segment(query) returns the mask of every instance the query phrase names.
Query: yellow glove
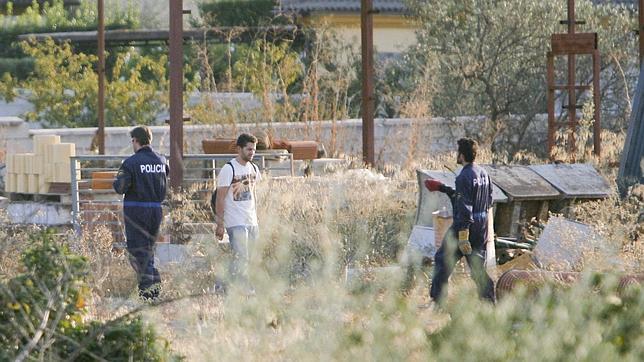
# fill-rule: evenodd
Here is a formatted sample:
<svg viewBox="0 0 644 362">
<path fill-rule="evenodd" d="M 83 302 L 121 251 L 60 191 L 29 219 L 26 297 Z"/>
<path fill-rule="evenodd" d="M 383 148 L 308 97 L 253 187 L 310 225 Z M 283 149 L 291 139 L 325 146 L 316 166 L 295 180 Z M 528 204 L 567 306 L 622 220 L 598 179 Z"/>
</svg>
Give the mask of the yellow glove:
<svg viewBox="0 0 644 362">
<path fill-rule="evenodd" d="M 470 255 L 472 251 L 472 249 L 471 245 L 469 241 L 469 230 L 465 229 L 466 230 L 460 230 L 458 233 L 458 247 L 461 252 L 465 255 Z"/>
</svg>

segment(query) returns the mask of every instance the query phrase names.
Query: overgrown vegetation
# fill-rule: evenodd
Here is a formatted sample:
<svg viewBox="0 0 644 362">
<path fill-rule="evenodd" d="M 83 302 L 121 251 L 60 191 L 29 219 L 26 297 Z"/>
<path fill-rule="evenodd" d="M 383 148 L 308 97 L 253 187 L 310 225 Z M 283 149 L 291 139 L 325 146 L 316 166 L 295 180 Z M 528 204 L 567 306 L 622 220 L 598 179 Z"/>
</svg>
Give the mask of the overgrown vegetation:
<svg viewBox="0 0 644 362">
<path fill-rule="evenodd" d="M 427 74 L 426 68 L 428 64 L 434 65 L 432 81 L 435 87 L 430 101 L 435 114 L 444 116 L 483 115 L 491 119 L 491 128 L 478 136 L 483 143 L 492 145 L 492 150 L 508 149 L 512 153 L 525 147 L 528 127 L 536 122 L 535 116 L 546 112 L 546 55 L 550 48 L 550 35 L 567 31 L 558 21 L 566 18 L 565 1 L 542 1 L 520 0 L 487 2 L 467 1 L 410 1 L 420 31 L 418 33 L 419 45 L 408 53 L 409 66 L 417 70 L 410 75 Z M 622 131 L 626 126 L 631 106 L 628 94 L 631 94 L 638 74 L 635 37 L 629 30 L 635 25 L 635 15 L 631 10 L 611 4 L 598 5 L 586 0 L 576 2 L 576 17 L 585 21 L 586 25 L 578 26 L 578 31 L 591 30 L 598 33 L 601 65 L 602 118 L 613 131 Z M 592 85 L 592 66 L 590 56 L 578 58 L 577 82 Z M 559 57 L 556 66 L 558 83 L 566 83 L 565 58 Z M 578 94 L 579 105 L 592 98 L 590 92 Z M 565 97 L 565 92 L 559 92 L 556 97 Z"/>
<path fill-rule="evenodd" d="M 168 344 L 158 337 L 153 330 L 136 315 L 125 315 L 105 322 L 87 319 L 88 302 L 92 294 L 91 286 L 88 282 L 90 268 L 87 259 L 71 252 L 60 237 L 49 231 L 37 231 L 29 236 L 29 247 L 22 253 L 20 270 L 13 270 L 13 276 L 2 273 L 0 283 L 0 360 L 21 360 L 29 359 L 58 360 L 64 359 L 79 360 L 164 360 L 172 356 L 168 349 Z M 18 240 L 3 240 L 3 248 Z"/>
<path fill-rule="evenodd" d="M 73 9 L 69 9 L 64 6 L 63 0 L 50 0 L 46 1 L 35 1 L 20 14 L 14 14 L 14 7 L 12 1 L 7 2 L 4 8 L 0 9 L 0 26 L 3 30 L 0 34 L 0 76 L 8 72 L 13 78 L 24 79 L 34 70 L 34 61 L 31 55 L 24 52 L 17 40 L 17 36 L 23 34 L 74 31 L 86 31 L 95 30 L 97 25 L 96 6 L 96 1 L 88 0 L 81 1 L 80 7 Z M 115 0 L 106 0 L 105 5 L 107 10 L 105 19 L 106 29 L 132 29 L 138 26 L 138 14 L 134 7 L 128 5 L 124 8 L 120 6 L 121 1 Z"/>
<path fill-rule="evenodd" d="M 68 309 L 57 309 L 82 318 L 75 326 L 64 325 L 78 334 L 51 334 L 44 356 L 69 356 L 85 340 L 87 359 L 93 354 L 116 360 L 131 353 L 153 359 L 171 357 L 169 348 L 191 360 L 208 360 L 216 349 L 218 359 L 292 359 L 303 360 L 367 358 L 410 359 L 462 359 L 464 351 L 469 351 L 465 359 L 528 360 L 590 359 L 597 355 L 605 359 L 636 360 L 644 350 L 641 327 L 644 299 L 641 289 L 618 293 L 612 276 L 594 276 L 592 270 L 601 270 L 601 258 L 589 264 L 584 281 L 567 291 L 554 286 L 535 294 L 520 291 L 492 306 L 477 300 L 474 287 L 458 266 L 445 312 L 424 308 L 427 302 L 427 279 L 421 274 L 417 285 L 405 295 L 400 292 L 403 275 L 398 266 L 413 220 L 417 192 L 412 170 L 391 170 L 388 178 L 370 171 L 356 169 L 308 179 L 267 179 L 258 189 L 261 238 L 251 262 L 251 279 L 257 294 L 250 297 L 232 285 L 225 297 L 211 294 L 215 280 L 227 280 L 228 245 L 216 243 L 212 233 L 189 231 L 189 240 L 185 240 L 186 259 L 162 266 L 162 304 L 147 306 L 137 299 L 135 277 L 122 251 L 113 251 L 109 229 L 88 230 L 81 239 L 50 234 L 42 240 L 25 236 L 33 234 L 0 227 L 3 286 L 15 296 L 35 294 L 27 298 L 32 312 L 47 302 L 47 290 L 61 290 Z M 623 203 L 610 200 L 578 209 L 577 218 L 612 234 L 605 239 L 620 248 L 622 256 L 631 257 L 627 272 L 640 272 L 642 263 L 641 195 L 635 193 Z M 187 231 L 180 226 L 209 219 L 208 209 L 187 201 L 200 196 L 188 193 L 172 196 L 172 215 L 166 222 L 164 233 Z M 37 329 L 28 327 L 22 332 L 1 334 L 15 337 L 12 357 L 23 350 Z M 12 300 L 0 305 L 1 314 L 26 319 L 22 312 Z M 39 290 L 35 274 L 51 276 L 47 289 Z M 16 255 L 27 254 L 27 264 L 16 263 Z M 164 339 L 160 340 L 146 326 L 152 325 Z M 19 287 L 31 279 L 36 288 Z M 62 243 L 83 257 L 68 254 Z M 43 314 L 34 314 L 32 324 L 37 324 Z M 42 350 L 39 343 L 30 355 L 35 356 Z M 100 330 L 103 337 L 86 339 Z M 10 323 L 2 328 L 18 328 Z M 78 304 L 80 294 L 85 305 Z M 70 283 L 58 286 L 63 279 Z"/>
<path fill-rule="evenodd" d="M 25 115 L 28 120 L 43 120 L 46 125 L 69 127 L 88 127 L 97 125 L 97 109 L 98 77 L 94 69 L 96 56 L 75 52 L 68 43 L 57 45 L 51 39 L 41 43 L 35 42 L 25 42 L 21 44 L 24 52 L 35 59 L 34 73 L 24 81 L 18 83 L 7 73 L 3 76 L 0 96 L 10 101 L 17 97 L 24 97 L 33 104 L 35 109 Z M 106 112 L 105 117 L 107 126 L 124 126 L 140 124 L 151 124 L 159 112 L 167 105 L 167 85 L 166 66 L 167 60 L 165 56 L 155 59 L 141 55 L 131 48 L 128 52 L 119 53 L 106 82 Z"/>
</svg>

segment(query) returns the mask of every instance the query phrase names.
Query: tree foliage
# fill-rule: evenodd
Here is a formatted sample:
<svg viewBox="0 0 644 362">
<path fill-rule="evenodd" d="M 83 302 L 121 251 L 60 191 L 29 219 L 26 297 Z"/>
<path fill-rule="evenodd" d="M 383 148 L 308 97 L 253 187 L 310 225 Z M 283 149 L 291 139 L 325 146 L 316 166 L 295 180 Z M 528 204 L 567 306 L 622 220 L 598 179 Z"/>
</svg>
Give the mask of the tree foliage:
<svg viewBox="0 0 644 362">
<path fill-rule="evenodd" d="M 550 35 L 567 31 L 558 21 L 566 18 L 565 1 L 508 0 L 480 1 L 471 0 L 431 1 L 409 0 L 418 24 L 418 46 L 408 54 L 411 66 L 418 69 L 429 63 L 436 62 L 432 81 L 437 85 L 432 95 L 434 113 L 446 116 L 471 115 L 485 115 L 492 120 L 493 128 L 481 138 L 489 144 L 502 132 L 509 129 L 519 132 L 518 143 L 523 142 L 523 133 L 537 114 L 546 112 L 546 55 L 550 48 Z M 629 70 L 634 60 L 633 14 L 623 8 L 610 5 L 595 5 L 589 0 L 576 1 L 577 20 L 586 20 L 587 26 L 579 26 L 578 32 L 598 31 L 600 51 L 602 55 L 602 91 L 604 98 L 602 109 L 605 113 L 611 110 L 624 109 L 624 96 L 633 80 L 622 77 L 617 68 Z M 592 81 L 592 69 L 588 59 L 579 58 L 578 82 L 587 84 Z M 557 66 L 557 80 L 561 83 L 565 82 L 563 62 Z M 515 120 L 511 115 L 522 115 L 522 121 Z"/>
<path fill-rule="evenodd" d="M 39 360 L 78 360 L 82 361 L 99 360 L 132 360 L 159 361 L 171 355 L 166 344 L 161 343 L 153 330 L 142 322 L 140 317 L 115 319 L 110 321 L 102 322 L 88 320 L 86 302 L 90 290 L 87 281 L 89 266 L 86 259 L 72 253 L 60 243 L 51 230 L 33 234 L 30 241 L 32 246 L 23 253 L 22 260 L 23 273 L 0 283 L 0 360 L 22 360 L 37 355 Z"/>
<path fill-rule="evenodd" d="M 35 71 L 29 78 L 23 81 L 18 81 L 5 74 L 3 78 L 2 97 L 10 100 L 20 95 L 17 90 L 24 89 L 21 94 L 34 105 L 35 110 L 26 115 L 27 120 L 42 120 L 51 126 L 84 127 L 97 126 L 97 105 L 98 77 L 93 67 L 97 60 L 95 56 L 82 53 L 75 53 L 67 42 L 59 45 L 49 40 L 42 43 L 31 41 L 22 43 L 23 51 L 35 60 Z M 142 56 L 132 48 L 125 53 L 117 54 L 116 61 L 111 73 L 106 78 L 106 126 L 123 126 L 152 123 L 156 115 L 167 105 L 167 99 L 163 94 L 167 88 L 166 57 L 162 56 L 158 59 Z"/>
<path fill-rule="evenodd" d="M 3 9 L 0 9 L 0 25 L 3 29 L 0 33 L 0 75 L 6 72 L 10 73 L 13 78 L 25 79 L 33 69 L 33 60 L 24 53 L 16 37 L 21 34 L 74 31 L 84 31 L 95 30 L 97 25 L 96 1 L 82 1 L 79 7 L 73 9 L 65 8 L 63 0 L 50 0 L 43 3 L 35 1 L 20 14 L 14 14 L 12 2 L 8 2 Z M 106 0 L 106 29 L 138 28 L 138 14 L 134 7 L 130 6 L 123 8 L 118 0 Z"/>
</svg>

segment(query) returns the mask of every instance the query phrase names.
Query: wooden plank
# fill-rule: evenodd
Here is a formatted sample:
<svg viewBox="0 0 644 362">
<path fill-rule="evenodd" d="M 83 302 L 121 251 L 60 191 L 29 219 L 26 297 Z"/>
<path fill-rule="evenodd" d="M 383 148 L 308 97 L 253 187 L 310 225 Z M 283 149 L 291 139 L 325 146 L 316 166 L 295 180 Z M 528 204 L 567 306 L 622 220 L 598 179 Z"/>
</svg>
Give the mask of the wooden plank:
<svg viewBox="0 0 644 362">
<path fill-rule="evenodd" d="M 532 165 L 528 167 L 546 180 L 562 193 L 564 198 L 568 199 L 573 198 L 606 198 L 612 194 L 612 190 L 610 185 L 606 179 L 598 173 L 592 165 L 588 164 L 548 164 L 544 165 Z"/>
<path fill-rule="evenodd" d="M 597 33 L 576 33 L 574 34 L 560 33 L 551 35 L 551 43 L 552 53 L 556 55 L 577 54 L 592 54 L 597 48 Z"/>
<path fill-rule="evenodd" d="M 490 175 L 493 183 L 509 196 L 510 201 L 517 200 L 541 200 L 556 199 L 560 197 L 560 192 L 544 179 L 528 167 L 519 165 L 514 166 L 500 165 L 483 165 Z"/>
</svg>

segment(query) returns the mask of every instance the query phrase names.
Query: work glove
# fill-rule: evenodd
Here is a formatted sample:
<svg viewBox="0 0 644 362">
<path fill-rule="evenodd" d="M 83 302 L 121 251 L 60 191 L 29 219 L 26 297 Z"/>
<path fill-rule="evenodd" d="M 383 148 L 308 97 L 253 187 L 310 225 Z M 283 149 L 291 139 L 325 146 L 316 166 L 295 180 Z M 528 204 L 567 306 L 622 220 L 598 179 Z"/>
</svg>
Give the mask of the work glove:
<svg viewBox="0 0 644 362">
<path fill-rule="evenodd" d="M 462 254 L 466 255 L 470 255 L 472 253 L 472 249 L 471 244 L 469 241 L 469 230 L 465 229 L 466 230 L 460 230 L 458 233 L 458 247 Z"/>
<path fill-rule="evenodd" d="M 427 179 L 425 182 L 425 186 L 428 190 L 433 192 L 436 191 L 440 191 L 440 190 L 443 185 L 443 183 L 437 180 L 431 179 Z"/>
</svg>

